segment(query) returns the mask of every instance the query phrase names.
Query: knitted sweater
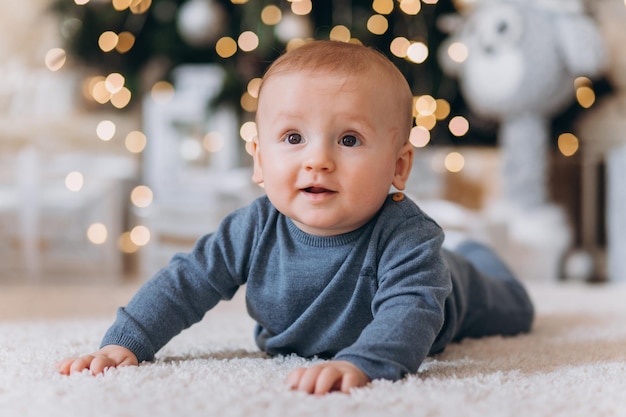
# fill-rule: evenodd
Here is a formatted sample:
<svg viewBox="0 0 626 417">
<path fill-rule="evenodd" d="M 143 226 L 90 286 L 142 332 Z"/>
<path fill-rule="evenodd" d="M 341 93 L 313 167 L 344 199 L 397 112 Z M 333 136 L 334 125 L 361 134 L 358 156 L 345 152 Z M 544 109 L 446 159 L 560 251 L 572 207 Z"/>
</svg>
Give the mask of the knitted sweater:
<svg viewBox="0 0 626 417">
<path fill-rule="evenodd" d="M 199 320 L 221 300 L 231 299 L 240 286 L 246 284 L 247 312 L 258 323 L 255 333 L 256 342 L 261 349 L 273 355 L 294 353 L 306 357 L 319 357 L 350 361 L 364 371 L 369 378 L 401 379 L 406 373 L 414 373 L 431 349 L 444 323 L 444 304 L 452 286 L 449 270 L 441 248 L 443 234 L 439 226 L 407 198 L 394 198 L 390 195 L 377 215 L 369 222 L 357 230 L 337 236 L 323 237 L 306 234 L 273 207 L 266 197 L 260 198 L 247 207 L 237 210 L 224 219 L 217 231 L 200 238 L 191 253 L 175 255 L 170 263 L 145 284 L 126 307 L 119 309 L 117 319 L 103 339 L 102 346 L 112 344 L 124 346 L 135 353 L 139 361 L 152 360 L 156 352 L 177 334 Z"/>
</svg>

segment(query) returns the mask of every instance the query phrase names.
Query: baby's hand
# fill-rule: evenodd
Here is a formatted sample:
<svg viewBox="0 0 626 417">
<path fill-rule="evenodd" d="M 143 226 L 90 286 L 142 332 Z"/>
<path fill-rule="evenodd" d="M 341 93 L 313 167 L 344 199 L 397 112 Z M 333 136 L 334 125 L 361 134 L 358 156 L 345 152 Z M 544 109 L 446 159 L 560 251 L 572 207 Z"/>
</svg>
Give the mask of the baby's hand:
<svg viewBox="0 0 626 417">
<path fill-rule="evenodd" d="M 138 366 L 138 359 L 131 351 L 123 347 L 115 345 L 108 345 L 93 353 L 76 358 L 67 359 L 56 364 L 56 368 L 61 374 L 66 375 L 76 372 L 81 372 L 86 369 L 89 369 L 93 375 L 101 374 L 107 368 L 122 366 Z"/>
<path fill-rule="evenodd" d="M 292 389 L 306 392 L 310 394 L 322 395 L 332 391 L 340 391 L 347 394 L 351 388 L 366 386 L 371 380 L 360 369 L 351 363 L 346 361 L 330 361 L 308 368 L 300 368 L 293 371 L 289 374 L 287 380 L 288 384 Z"/>
</svg>

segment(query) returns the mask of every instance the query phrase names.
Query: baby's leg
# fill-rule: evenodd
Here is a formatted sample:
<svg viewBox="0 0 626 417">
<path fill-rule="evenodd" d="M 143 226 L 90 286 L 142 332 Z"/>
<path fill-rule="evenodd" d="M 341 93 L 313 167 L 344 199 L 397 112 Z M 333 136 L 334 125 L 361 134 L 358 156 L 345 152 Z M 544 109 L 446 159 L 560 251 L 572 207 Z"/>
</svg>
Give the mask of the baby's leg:
<svg viewBox="0 0 626 417">
<path fill-rule="evenodd" d="M 457 246 L 453 252 L 451 266 L 454 286 L 453 295 L 456 299 L 458 319 L 454 340 L 459 340 L 466 337 L 479 337 L 493 335 L 512 335 L 529 331 L 531 327 L 534 315 L 534 308 L 526 290 L 509 269 L 492 250 L 481 244 L 471 241 L 467 241 Z"/>
</svg>

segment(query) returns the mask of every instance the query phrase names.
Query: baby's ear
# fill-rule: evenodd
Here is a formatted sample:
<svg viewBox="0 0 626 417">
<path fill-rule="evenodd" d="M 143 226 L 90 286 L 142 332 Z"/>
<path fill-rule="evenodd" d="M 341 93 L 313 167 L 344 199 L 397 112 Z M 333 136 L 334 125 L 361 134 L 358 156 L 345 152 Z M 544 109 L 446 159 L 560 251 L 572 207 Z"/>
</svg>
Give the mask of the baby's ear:
<svg viewBox="0 0 626 417">
<path fill-rule="evenodd" d="M 252 141 L 251 145 L 253 160 L 253 168 L 252 181 L 259 185 L 263 183 L 263 177 L 262 172 L 261 161 L 258 136 L 255 136 Z"/>
<path fill-rule="evenodd" d="M 396 161 L 396 167 L 394 177 L 392 184 L 396 189 L 400 190 L 404 190 L 412 168 L 413 159 L 414 155 L 413 145 L 410 143 L 408 143 L 403 146 L 398 154 L 398 157 Z"/>
</svg>

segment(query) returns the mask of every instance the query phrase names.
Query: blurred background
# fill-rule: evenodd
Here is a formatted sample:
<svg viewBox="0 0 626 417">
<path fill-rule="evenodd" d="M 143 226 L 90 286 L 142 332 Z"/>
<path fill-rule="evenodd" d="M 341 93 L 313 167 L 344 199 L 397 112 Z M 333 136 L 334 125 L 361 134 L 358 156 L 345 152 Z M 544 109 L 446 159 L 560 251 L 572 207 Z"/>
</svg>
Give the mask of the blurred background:
<svg viewBox="0 0 626 417">
<path fill-rule="evenodd" d="M 472 235 L 494 245 L 525 280 L 626 281 L 625 246 L 626 89 L 626 5 L 624 0 L 464 0 L 31 0 L 23 2 L 0 1 L 0 285 L 117 284 L 145 281 L 176 252 L 190 249 L 197 237 L 214 229 L 225 214 L 263 194 L 251 181 L 251 161 L 247 145 L 255 133 L 254 115 L 260 78 L 268 64 L 285 50 L 314 38 L 367 44 L 386 54 L 406 76 L 415 96 L 415 125 L 410 138 L 417 152 L 408 192 L 449 231 Z"/>
</svg>

